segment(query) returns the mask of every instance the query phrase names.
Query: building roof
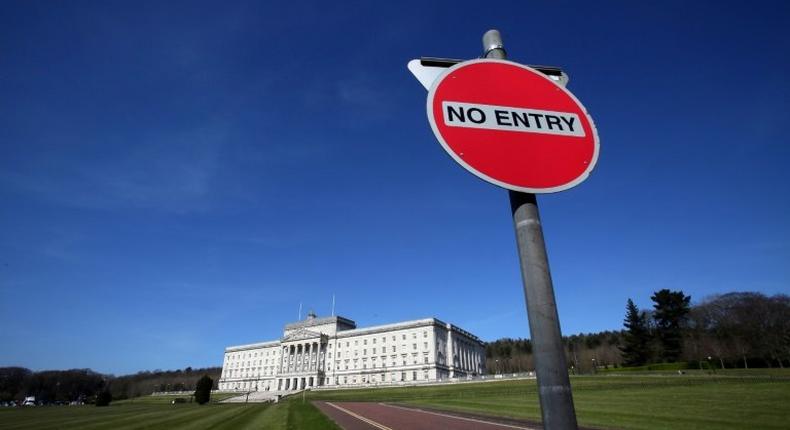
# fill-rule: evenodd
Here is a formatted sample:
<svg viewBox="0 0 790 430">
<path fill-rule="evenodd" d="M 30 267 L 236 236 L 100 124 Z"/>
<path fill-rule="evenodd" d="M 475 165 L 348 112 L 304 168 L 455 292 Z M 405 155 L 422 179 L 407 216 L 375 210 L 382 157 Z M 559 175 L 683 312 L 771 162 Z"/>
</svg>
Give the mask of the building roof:
<svg viewBox="0 0 790 430">
<path fill-rule="evenodd" d="M 482 345 L 483 343 L 478 337 L 467 331 L 455 325 L 449 324 L 435 318 L 426 318 L 360 328 L 356 328 L 356 323 L 352 320 L 343 317 L 337 316 L 318 318 L 309 315 L 307 319 L 294 323 L 290 323 L 285 326 L 285 330 L 304 330 L 308 327 L 334 323 L 345 325 L 347 328 L 344 330 L 338 330 L 335 335 L 330 337 L 342 338 L 372 334 L 407 328 L 438 325 L 462 334 L 472 339 Z M 288 341 L 288 337 L 284 337 L 279 340 L 235 346 L 227 347 L 225 352 L 232 352 L 280 345 L 282 341 Z M 316 333 L 316 337 L 320 334 Z"/>
<path fill-rule="evenodd" d="M 352 320 L 340 316 L 336 316 L 317 318 L 313 314 L 306 319 L 301 321 L 290 323 L 285 325 L 285 330 L 292 330 L 314 326 L 334 323 L 341 325 L 349 326 L 352 328 L 356 328 L 356 323 Z"/>
</svg>

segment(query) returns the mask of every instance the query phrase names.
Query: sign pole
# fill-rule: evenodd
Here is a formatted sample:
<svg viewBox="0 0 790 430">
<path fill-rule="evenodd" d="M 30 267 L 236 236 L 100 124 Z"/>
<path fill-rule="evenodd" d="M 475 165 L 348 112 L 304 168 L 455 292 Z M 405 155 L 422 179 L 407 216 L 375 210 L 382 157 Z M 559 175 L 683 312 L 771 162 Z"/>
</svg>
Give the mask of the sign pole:
<svg viewBox="0 0 790 430">
<path fill-rule="evenodd" d="M 544 239 L 535 194 L 509 190 L 509 196 L 515 229 L 533 352 L 544 429 L 559 430 L 577 430 L 577 424 L 557 310 Z M 501 59 L 506 58 L 500 33 L 496 30 L 490 30 L 483 35 L 484 56 L 488 58 Z"/>
</svg>

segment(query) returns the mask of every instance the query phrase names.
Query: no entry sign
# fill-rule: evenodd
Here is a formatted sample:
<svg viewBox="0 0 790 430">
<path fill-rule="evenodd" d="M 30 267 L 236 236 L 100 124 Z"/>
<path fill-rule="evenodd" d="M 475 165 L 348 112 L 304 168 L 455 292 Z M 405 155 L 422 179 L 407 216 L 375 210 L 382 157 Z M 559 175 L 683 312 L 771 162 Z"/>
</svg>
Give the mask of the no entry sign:
<svg viewBox="0 0 790 430">
<path fill-rule="evenodd" d="M 571 93 L 535 69 L 505 60 L 482 59 L 463 62 L 450 68 L 435 81 L 429 91 L 427 102 L 427 111 L 430 124 L 437 138 L 446 151 L 462 166 L 480 178 L 507 189 L 531 193 L 551 193 L 571 188 L 584 180 L 595 166 L 599 150 L 597 131 L 585 108 Z"/>
</svg>

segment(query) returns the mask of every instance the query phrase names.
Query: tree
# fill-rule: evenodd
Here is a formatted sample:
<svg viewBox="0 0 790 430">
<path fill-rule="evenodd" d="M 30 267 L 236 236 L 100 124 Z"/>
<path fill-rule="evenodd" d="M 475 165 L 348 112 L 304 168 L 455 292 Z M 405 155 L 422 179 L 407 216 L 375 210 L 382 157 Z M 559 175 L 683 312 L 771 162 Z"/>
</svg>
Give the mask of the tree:
<svg viewBox="0 0 790 430">
<path fill-rule="evenodd" d="M 644 364 L 648 361 L 650 336 L 647 323 L 647 317 L 645 312 L 640 312 L 630 297 L 627 302 L 627 312 L 623 324 L 626 329 L 623 336 L 623 343 L 620 349 L 624 365 L 629 366 L 636 366 Z"/>
<path fill-rule="evenodd" d="M 650 298 L 655 302 L 654 307 L 655 311 L 653 316 L 656 324 L 656 332 L 661 348 L 661 357 L 664 361 L 671 362 L 676 362 L 682 353 L 683 337 L 683 329 L 686 317 L 690 310 L 690 303 L 691 297 L 686 295 L 681 291 L 671 291 L 667 289 L 663 289 L 656 292 Z"/>
<path fill-rule="evenodd" d="M 205 375 L 197 381 L 196 388 L 194 396 L 197 403 L 202 405 L 209 402 L 211 393 L 211 390 L 213 386 L 213 380 L 207 375 Z"/>
<path fill-rule="evenodd" d="M 108 406 L 112 400 L 112 396 L 109 390 L 105 389 L 100 392 L 97 396 L 95 405 L 98 407 Z"/>
</svg>

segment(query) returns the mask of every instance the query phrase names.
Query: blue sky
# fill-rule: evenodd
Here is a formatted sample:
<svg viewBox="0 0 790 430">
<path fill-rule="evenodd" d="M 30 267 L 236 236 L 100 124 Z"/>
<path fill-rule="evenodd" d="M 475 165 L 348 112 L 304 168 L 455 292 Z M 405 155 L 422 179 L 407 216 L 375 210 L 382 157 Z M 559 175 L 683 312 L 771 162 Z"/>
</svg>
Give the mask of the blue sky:
<svg viewBox="0 0 790 430">
<path fill-rule="evenodd" d="M 500 29 L 512 61 L 562 66 L 572 78 L 569 87 L 593 115 L 601 137 L 600 160 L 590 179 L 572 190 L 539 198 L 564 334 L 620 328 L 627 298 L 646 308 L 653 290 L 679 288 L 696 299 L 733 290 L 790 293 L 789 165 L 790 83 L 790 14 L 786 2 L 502 2 L 484 7 L 480 2 L 50 2 L 4 2 L 0 18 L 0 364 L 41 369 L 83 367 L 120 374 L 143 370 L 220 365 L 224 346 L 278 338 L 284 323 L 296 320 L 299 304 L 326 316 L 335 293 L 338 312 L 364 326 L 432 316 L 457 324 L 485 339 L 529 336 L 506 191 L 481 181 L 455 164 L 435 140 L 425 117 L 425 91 L 406 69 L 407 61 L 424 55 L 474 59 L 481 54 L 480 37 L 489 28 Z"/>
</svg>

